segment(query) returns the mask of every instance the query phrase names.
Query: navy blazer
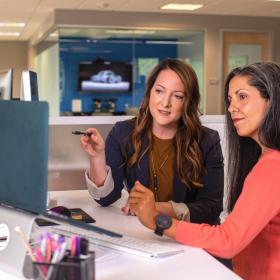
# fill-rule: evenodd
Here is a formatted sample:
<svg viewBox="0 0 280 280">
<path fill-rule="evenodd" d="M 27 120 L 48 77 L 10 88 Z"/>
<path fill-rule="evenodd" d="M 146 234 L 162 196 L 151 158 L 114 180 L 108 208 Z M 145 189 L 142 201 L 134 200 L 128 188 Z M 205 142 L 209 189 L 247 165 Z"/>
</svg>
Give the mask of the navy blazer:
<svg viewBox="0 0 280 280">
<path fill-rule="evenodd" d="M 223 186 L 224 182 L 223 163 L 223 159 L 219 136 L 217 131 L 203 127 L 202 139 L 200 146 L 202 154 L 204 171 L 202 181 L 204 187 L 188 189 L 180 180 L 175 169 L 174 173 L 172 201 L 186 203 L 189 209 L 191 222 L 215 224 L 219 221 L 219 215 L 223 207 Z M 114 202 L 121 197 L 121 192 L 125 185 L 127 185 L 128 191 L 133 187 L 136 180 L 148 187 L 150 184 L 149 158 L 147 152 L 139 162 L 129 169 L 124 163 L 126 158 L 126 154 L 131 155 L 132 151 L 132 144 L 130 136 L 134 126 L 134 122 L 129 120 L 116 123 L 106 138 L 106 163 L 111 167 L 114 184 L 114 189 L 111 193 L 97 202 L 103 206 L 107 206 Z M 146 135 L 142 135 L 142 149 L 147 148 L 148 141 Z"/>
</svg>

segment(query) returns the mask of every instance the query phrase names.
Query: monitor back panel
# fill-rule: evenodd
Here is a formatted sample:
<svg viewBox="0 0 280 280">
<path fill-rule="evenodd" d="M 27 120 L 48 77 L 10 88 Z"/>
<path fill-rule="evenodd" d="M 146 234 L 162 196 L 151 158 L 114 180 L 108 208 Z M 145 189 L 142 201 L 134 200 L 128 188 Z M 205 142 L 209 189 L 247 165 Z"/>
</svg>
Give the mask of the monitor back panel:
<svg viewBox="0 0 280 280">
<path fill-rule="evenodd" d="M 45 212 L 46 207 L 48 168 L 48 104 L 45 102 L 2 101 L 0 103 L 0 197 L 0 203 L 2 204 L 36 213 L 41 213 Z"/>
</svg>

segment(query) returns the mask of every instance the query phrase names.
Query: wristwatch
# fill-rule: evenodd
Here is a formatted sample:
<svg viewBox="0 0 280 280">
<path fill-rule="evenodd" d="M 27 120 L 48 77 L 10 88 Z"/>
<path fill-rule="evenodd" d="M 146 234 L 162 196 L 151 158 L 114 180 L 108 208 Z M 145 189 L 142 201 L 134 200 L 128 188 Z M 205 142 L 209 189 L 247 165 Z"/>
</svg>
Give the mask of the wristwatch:
<svg viewBox="0 0 280 280">
<path fill-rule="evenodd" d="M 158 214 L 155 221 L 156 223 L 156 228 L 154 232 L 156 234 L 160 236 L 162 236 L 164 231 L 165 230 L 171 227 L 172 223 L 172 220 L 170 216 L 163 214 Z"/>
</svg>

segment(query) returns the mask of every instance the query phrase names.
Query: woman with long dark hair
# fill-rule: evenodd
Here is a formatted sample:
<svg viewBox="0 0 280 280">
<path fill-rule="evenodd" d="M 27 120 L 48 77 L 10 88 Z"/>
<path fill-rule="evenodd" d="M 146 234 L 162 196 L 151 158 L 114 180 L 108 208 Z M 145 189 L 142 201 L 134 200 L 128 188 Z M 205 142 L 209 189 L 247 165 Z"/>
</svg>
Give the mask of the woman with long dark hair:
<svg viewBox="0 0 280 280">
<path fill-rule="evenodd" d="M 249 65 L 232 70 L 227 79 L 225 87 L 225 103 L 227 110 L 226 114 L 228 137 L 229 164 L 228 168 L 229 194 L 229 215 L 222 225 L 214 226 L 206 224 L 199 225 L 177 220 L 166 215 L 159 215 L 155 206 L 153 196 L 150 191 L 137 182 L 131 192 L 129 202 L 131 208 L 143 224 L 159 233 L 163 233 L 172 238 L 187 245 L 203 248 L 212 254 L 220 257 L 229 258 L 233 257 L 233 270 L 246 280 L 269 279 L 279 279 L 280 272 L 280 176 L 280 67 L 277 63 L 266 62 Z"/>
<path fill-rule="evenodd" d="M 129 192 L 137 180 L 150 189 L 154 194 L 158 211 L 168 214 L 173 217 L 199 223 L 204 222 L 215 224 L 219 221 L 219 215 L 223 206 L 223 160 L 219 136 L 217 132 L 202 126 L 199 119 L 199 89 L 196 74 L 190 66 L 176 59 L 167 59 L 158 64 L 153 70 L 148 78 L 145 95 L 137 117 L 133 119 L 117 123 L 112 129 L 106 139 L 106 145 L 99 132 L 92 127 L 87 130 L 91 135 L 81 137 L 81 144 L 83 148 L 90 156 L 90 168 L 86 175 L 87 182 L 90 194 L 103 206 L 109 205 L 121 197 L 122 189 L 126 186 Z M 124 212 L 129 213 L 128 207 L 124 207 Z"/>
</svg>

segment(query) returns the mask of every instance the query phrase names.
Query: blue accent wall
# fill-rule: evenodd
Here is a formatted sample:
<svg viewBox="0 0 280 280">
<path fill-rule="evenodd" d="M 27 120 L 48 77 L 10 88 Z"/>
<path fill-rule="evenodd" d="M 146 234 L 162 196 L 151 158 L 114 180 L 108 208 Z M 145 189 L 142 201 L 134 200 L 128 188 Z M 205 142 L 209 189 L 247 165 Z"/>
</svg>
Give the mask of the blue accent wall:
<svg viewBox="0 0 280 280">
<path fill-rule="evenodd" d="M 116 111 L 124 111 L 125 104 L 138 107 L 142 101 L 145 89 L 145 76 L 138 76 L 137 62 L 138 58 L 156 58 L 160 61 L 168 57 L 177 58 L 177 48 L 176 44 L 147 44 L 145 39 L 116 39 L 98 40 L 83 38 L 60 38 L 59 47 L 60 45 L 60 88 L 61 94 L 60 109 L 61 113 L 71 112 L 71 105 L 72 99 L 82 99 L 82 112 L 89 113 L 93 111 L 93 99 L 101 99 L 105 106 L 106 100 L 116 98 Z M 133 88 L 132 92 L 104 93 L 91 93 L 78 91 L 78 70 L 80 61 L 90 61 L 95 60 L 99 58 L 109 61 L 128 62 L 133 64 Z"/>
</svg>

